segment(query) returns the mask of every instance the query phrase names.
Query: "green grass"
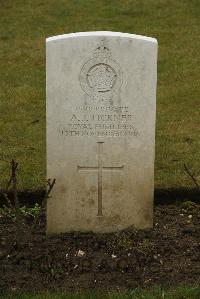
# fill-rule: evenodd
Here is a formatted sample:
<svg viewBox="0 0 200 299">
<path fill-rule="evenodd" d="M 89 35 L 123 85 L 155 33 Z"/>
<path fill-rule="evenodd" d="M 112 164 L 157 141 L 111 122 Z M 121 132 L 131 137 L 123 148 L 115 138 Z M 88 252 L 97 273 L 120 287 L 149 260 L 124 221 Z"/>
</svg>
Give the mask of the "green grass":
<svg viewBox="0 0 200 299">
<path fill-rule="evenodd" d="M 9 166 L 8 161 L 12 158 L 16 159 L 20 165 L 19 171 L 20 189 L 44 187 L 45 174 L 45 37 L 66 33 L 82 31 L 107 30 L 127 32 L 156 37 L 159 43 L 158 76 L 157 105 L 156 156 L 155 171 L 155 188 L 168 188 L 193 187 L 192 180 L 184 173 L 183 166 L 185 162 L 200 182 L 200 106 L 199 102 L 200 90 L 200 65 L 199 61 L 200 45 L 199 33 L 200 23 L 200 0 L 182 0 L 178 1 L 170 0 L 120 0 L 45 0 L 1 0 L 0 9 L 0 127 L 0 188 L 5 187 L 9 174 Z"/>
<path fill-rule="evenodd" d="M 200 288 L 194 287 L 180 287 L 174 290 L 165 291 L 160 288 L 149 290 L 143 290 L 143 291 L 135 289 L 135 290 L 127 292 L 112 292 L 102 293 L 94 292 L 70 293 L 47 293 L 31 295 L 31 294 L 7 295 L 2 295 L 1 299 L 9 299 L 13 298 L 18 299 L 200 299 Z"/>
</svg>

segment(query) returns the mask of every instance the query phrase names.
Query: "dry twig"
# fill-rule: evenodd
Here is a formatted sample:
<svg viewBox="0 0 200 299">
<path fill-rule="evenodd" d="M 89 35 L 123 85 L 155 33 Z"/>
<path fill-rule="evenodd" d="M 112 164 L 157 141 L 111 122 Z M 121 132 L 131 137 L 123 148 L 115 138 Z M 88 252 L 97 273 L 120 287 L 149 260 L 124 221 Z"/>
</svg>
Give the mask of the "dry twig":
<svg viewBox="0 0 200 299">
<path fill-rule="evenodd" d="M 199 188 L 199 184 L 198 184 L 197 180 L 191 172 L 186 165 L 185 163 L 184 166 L 185 171 L 190 177 L 194 183 L 197 188 Z"/>
<path fill-rule="evenodd" d="M 11 165 L 11 174 L 8 182 L 6 188 L 6 190 L 1 191 L 2 196 L 3 196 L 7 203 L 8 207 L 12 209 L 14 208 L 8 196 L 8 190 L 12 182 L 13 184 L 14 201 L 15 206 L 15 208 L 17 204 L 18 206 L 18 198 L 16 188 L 16 172 L 18 165 L 19 164 L 12 159 L 10 163 Z"/>
<path fill-rule="evenodd" d="M 6 192 L 7 191 L 0 191 L 0 193 L 4 198 L 6 201 L 9 208 L 13 209 L 13 205 L 12 205 L 10 200 Z"/>
<path fill-rule="evenodd" d="M 11 176 L 8 184 L 8 188 L 12 182 L 12 186 L 14 199 L 15 213 L 16 217 L 17 235 L 17 243 L 19 247 L 20 245 L 20 244 L 22 236 L 21 225 L 22 224 L 21 221 L 22 220 L 21 217 L 20 207 L 18 198 L 17 185 L 17 174 L 16 176 L 18 164 L 19 163 L 15 162 L 12 158 L 11 163 Z"/>
<path fill-rule="evenodd" d="M 47 181 L 47 187 L 44 198 L 42 206 L 44 207 L 42 208 L 46 207 L 47 201 L 52 190 L 56 182 L 56 181 L 55 177 L 53 180 L 49 179 Z"/>
<path fill-rule="evenodd" d="M 18 195 L 17 188 L 17 178 L 16 173 L 18 165 L 19 164 L 12 159 L 11 162 L 11 175 L 8 185 L 7 190 L 12 182 L 13 186 L 13 191 L 14 199 L 15 209 L 18 209 L 19 207 Z"/>
</svg>

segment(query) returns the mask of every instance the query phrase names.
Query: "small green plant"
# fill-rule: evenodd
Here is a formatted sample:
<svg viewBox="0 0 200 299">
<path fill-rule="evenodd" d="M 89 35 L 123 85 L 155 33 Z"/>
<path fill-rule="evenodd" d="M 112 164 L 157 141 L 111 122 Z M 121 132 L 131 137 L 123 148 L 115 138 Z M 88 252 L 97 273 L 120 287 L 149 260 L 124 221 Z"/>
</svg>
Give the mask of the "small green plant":
<svg viewBox="0 0 200 299">
<path fill-rule="evenodd" d="M 24 206 L 20 208 L 21 214 L 24 216 L 32 216 L 35 220 L 38 219 L 41 214 L 41 206 L 37 203 L 33 206 L 35 207 L 30 207 Z"/>
<path fill-rule="evenodd" d="M 181 208 L 191 213 L 195 213 L 199 211 L 200 209 L 200 205 L 197 204 L 189 200 L 186 201 L 181 204 Z"/>
<path fill-rule="evenodd" d="M 14 222 L 16 219 L 16 218 L 14 210 L 6 206 L 2 206 L 4 207 L 0 208 L 0 216 L 2 217 L 6 217 L 13 220 Z"/>
<path fill-rule="evenodd" d="M 152 241 L 148 239 L 144 239 L 143 241 L 138 243 L 137 245 L 137 249 L 138 251 L 144 253 L 142 254 L 146 255 L 151 252 L 151 249 L 152 251 L 154 245 Z"/>
<path fill-rule="evenodd" d="M 19 208 L 21 216 L 23 217 L 30 216 L 35 220 L 39 219 L 39 218 L 41 214 L 41 206 L 37 203 L 33 206 L 35 207 L 30 207 L 24 206 Z M 4 207 L 0 208 L 0 216 L 4 217 L 4 216 L 8 218 L 14 220 L 12 221 L 16 221 L 16 215 L 15 210 L 6 206 L 2 206 Z"/>
<path fill-rule="evenodd" d="M 135 232 L 134 228 L 132 231 L 130 228 L 130 230 L 119 232 L 118 232 L 114 234 L 110 237 L 108 238 L 107 243 L 108 247 L 113 250 L 123 249 L 126 250 L 130 249 L 134 247 L 135 247 Z"/>
</svg>

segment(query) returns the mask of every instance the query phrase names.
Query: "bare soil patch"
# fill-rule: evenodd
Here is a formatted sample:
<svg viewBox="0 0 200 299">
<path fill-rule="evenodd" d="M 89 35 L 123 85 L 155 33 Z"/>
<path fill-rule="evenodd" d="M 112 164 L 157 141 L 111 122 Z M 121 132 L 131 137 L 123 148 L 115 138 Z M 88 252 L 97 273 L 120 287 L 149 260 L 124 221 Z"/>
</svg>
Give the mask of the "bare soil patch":
<svg viewBox="0 0 200 299">
<path fill-rule="evenodd" d="M 106 290 L 116 289 L 123 290 L 138 287 L 148 287 L 153 285 L 174 286 L 184 283 L 191 284 L 200 282 L 200 205 L 193 202 L 186 202 L 179 205 L 172 204 L 155 206 L 154 213 L 154 229 L 142 230 L 136 230 L 132 227 L 122 232 L 107 234 L 100 234 L 72 232 L 46 238 L 45 231 L 46 222 L 44 213 L 36 221 L 28 215 L 23 219 L 22 228 L 22 235 L 20 247 L 16 242 L 16 228 L 15 219 L 10 215 L 4 214 L 0 216 L 0 291 L 14 290 L 19 291 L 26 291 L 63 290 L 101 289 Z"/>
</svg>

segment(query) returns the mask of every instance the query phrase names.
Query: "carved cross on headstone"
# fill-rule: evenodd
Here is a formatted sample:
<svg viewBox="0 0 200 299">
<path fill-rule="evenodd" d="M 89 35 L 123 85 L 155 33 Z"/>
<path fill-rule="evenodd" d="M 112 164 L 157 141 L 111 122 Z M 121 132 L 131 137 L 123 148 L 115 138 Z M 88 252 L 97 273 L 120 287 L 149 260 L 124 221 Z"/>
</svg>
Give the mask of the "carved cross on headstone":
<svg viewBox="0 0 200 299">
<path fill-rule="evenodd" d="M 97 142 L 98 146 L 98 166 L 93 166 L 95 167 L 89 166 L 78 166 L 78 170 L 81 171 L 97 171 L 98 177 L 98 211 L 97 216 L 103 216 L 102 209 L 102 179 L 103 171 L 120 171 L 124 169 L 124 165 L 116 167 L 103 166 L 102 156 L 103 154 L 103 143 L 105 142 Z"/>
</svg>

